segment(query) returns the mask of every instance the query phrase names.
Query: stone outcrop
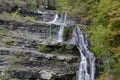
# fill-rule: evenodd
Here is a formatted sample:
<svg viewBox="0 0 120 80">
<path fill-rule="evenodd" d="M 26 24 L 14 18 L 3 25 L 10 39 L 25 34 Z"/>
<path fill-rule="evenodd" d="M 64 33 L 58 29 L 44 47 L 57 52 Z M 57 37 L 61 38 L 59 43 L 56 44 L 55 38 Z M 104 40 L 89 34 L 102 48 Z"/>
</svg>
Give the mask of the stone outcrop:
<svg viewBox="0 0 120 80">
<path fill-rule="evenodd" d="M 69 45 L 67 41 L 62 43 L 57 43 L 56 40 L 59 28 L 59 25 L 55 24 L 51 24 L 47 22 L 37 21 L 20 21 L 4 20 L 0 20 L 0 25 L 4 25 L 1 27 L 4 28 L 6 30 L 5 34 L 0 35 L 0 59 L 0 79 L 5 80 L 3 79 L 9 80 L 7 79 L 13 80 L 11 79 L 24 80 L 72 80 L 72 79 L 75 75 L 78 68 L 79 62 L 79 58 L 77 52 L 78 51 L 75 46 L 76 45 L 70 44 Z M 43 53 L 38 47 L 41 47 L 45 52 L 45 50 L 48 51 Z M 49 51 L 49 47 L 51 50 L 53 51 Z"/>
<path fill-rule="evenodd" d="M 40 80 L 42 79 L 47 80 L 45 79 L 50 80 L 53 78 L 54 78 L 56 80 L 55 78 L 61 77 L 66 75 L 71 74 L 69 75 L 74 74 L 75 76 L 75 71 L 76 71 L 79 64 L 78 62 L 79 62 L 78 56 L 66 54 L 66 55 L 55 54 L 47 53 L 41 53 L 35 50 L 27 50 L 27 49 L 25 50 L 21 49 L 9 48 L 1 47 L 0 50 L 0 56 L 3 58 L 0 58 L 0 66 L 1 74 L 3 73 L 1 72 L 5 72 L 5 74 L 2 75 L 6 75 L 6 71 L 7 72 L 11 74 L 12 78 L 16 77 L 15 78 L 23 79 L 27 79 L 35 78 Z M 7 70 L 3 71 L 1 71 L 4 70 L 4 68 Z M 34 80 L 36 79 L 32 79 Z M 61 78 L 60 80 L 62 80 Z M 66 78 L 67 80 L 67 77 Z"/>
</svg>

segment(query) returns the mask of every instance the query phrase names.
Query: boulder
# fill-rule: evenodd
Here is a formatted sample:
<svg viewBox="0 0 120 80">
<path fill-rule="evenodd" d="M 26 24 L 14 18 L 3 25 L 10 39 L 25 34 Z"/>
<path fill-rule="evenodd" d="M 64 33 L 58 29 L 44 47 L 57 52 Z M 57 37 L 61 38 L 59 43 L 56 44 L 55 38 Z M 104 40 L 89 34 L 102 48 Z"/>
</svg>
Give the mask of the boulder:
<svg viewBox="0 0 120 80">
<path fill-rule="evenodd" d="M 54 75 L 56 74 L 52 71 L 50 70 L 42 70 L 38 73 L 40 74 L 40 79 L 50 80 L 53 76 Z"/>
</svg>

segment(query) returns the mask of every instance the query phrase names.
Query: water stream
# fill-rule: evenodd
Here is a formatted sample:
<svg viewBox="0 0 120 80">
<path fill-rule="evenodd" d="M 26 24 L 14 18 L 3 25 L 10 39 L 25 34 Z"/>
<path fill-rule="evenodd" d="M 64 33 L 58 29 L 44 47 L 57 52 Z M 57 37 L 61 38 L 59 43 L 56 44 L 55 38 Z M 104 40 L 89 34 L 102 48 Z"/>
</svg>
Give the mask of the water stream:
<svg viewBox="0 0 120 80">
<path fill-rule="evenodd" d="M 81 55 L 80 59 L 81 59 L 78 72 L 77 77 L 78 75 L 78 80 L 94 80 L 95 70 L 95 57 L 93 53 L 88 50 L 84 37 L 82 32 L 78 26 L 74 28 L 73 33 L 73 40 L 78 49 L 80 53 L 80 57 Z"/>
<path fill-rule="evenodd" d="M 58 15 L 56 11 L 53 21 L 48 22 L 51 24 L 54 24 L 57 20 L 58 19 Z"/>
<path fill-rule="evenodd" d="M 53 20 L 47 23 L 52 24 L 60 25 L 60 28 L 57 35 L 57 42 L 62 42 L 63 40 L 63 35 L 64 27 L 66 24 L 67 14 L 65 13 L 62 14 L 61 17 L 60 21 L 58 20 L 59 16 L 58 17 L 57 11 L 56 13 Z M 51 31 L 50 29 L 50 33 L 51 34 Z M 50 37 L 52 36 L 50 35 Z"/>
<path fill-rule="evenodd" d="M 96 80 L 94 79 L 95 71 L 95 57 L 93 53 L 87 48 L 88 45 L 87 34 L 83 35 L 83 34 L 79 26 L 76 26 L 73 31 L 73 39 L 72 39 L 78 49 L 80 53 L 80 59 L 81 59 L 78 72 L 77 77 L 78 75 L 78 80 Z M 58 23 L 60 24 L 60 28 L 58 32 L 57 38 L 57 42 L 63 42 L 63 37 L 64 27 L 66 26 L 67 22 L 67 13 L 64 12 L 62 16 L 61 15 L 61 20 L 62 21 L 58 22 L 58 14 L 56 13 L 54 18 L 53 21 L 49 22 L 51 24 L 58 24 Z M 51 28 L 49 29 L 51 30 Z M 51 33 L 51 31 L 49 32 Z M 49 35 L 51 36 L 51 34 Z"/>
<path fill-rule="evenodd" d="M 66 26 L 67 14 L 68 13 L 64 13 L 62 17 L 61 18 L 61 23 L 60 28 L 58 32 L 58 37 L 57 41 L 60 42 L 64 41 L 63 40 L 63 35 L 64 27 Z"/>
</svg>

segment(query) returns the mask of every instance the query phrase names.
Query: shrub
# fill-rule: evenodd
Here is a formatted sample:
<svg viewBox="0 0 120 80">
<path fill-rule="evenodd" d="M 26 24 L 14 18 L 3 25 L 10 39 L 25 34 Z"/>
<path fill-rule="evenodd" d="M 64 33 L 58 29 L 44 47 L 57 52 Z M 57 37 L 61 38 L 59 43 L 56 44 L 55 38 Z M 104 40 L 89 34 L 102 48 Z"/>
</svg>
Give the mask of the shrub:
<svg viewBox="0 0 120 80">
<path fill-rule="evenodd" d="M 48 46 L 44 45 L 40 45 L 39 47 L 38 45 L 38 50 L 41 52 L 46 52 L 44 53 L 52 52 L 54 50 Z"/>
<path fill-rule="evenodd" d="M 12 13 L 11 14 L 11 20 L 15 20 L 22 19 L 22 18 L 19 14 L 17 10 L 16 12 Z"/>
<path fill-rule="evenodd" d="M 24 17 L 25 21 L 32 21 L 36 19 L 34 18 L 29 16 L 25 16 L 27 17 Z"/>
</svg>

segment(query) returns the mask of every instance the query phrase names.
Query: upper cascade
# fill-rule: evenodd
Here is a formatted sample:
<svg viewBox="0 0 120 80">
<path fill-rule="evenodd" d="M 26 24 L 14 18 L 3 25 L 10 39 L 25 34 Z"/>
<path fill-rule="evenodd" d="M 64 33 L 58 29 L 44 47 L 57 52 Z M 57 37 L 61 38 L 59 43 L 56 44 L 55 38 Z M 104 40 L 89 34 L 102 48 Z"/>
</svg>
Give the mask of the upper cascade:
<svg viewBox="0 0 120 80">
<path fill-rule="evenodd" d="M 56 11 L 53 21 L 48 22 L 52 24 L 53 24 L 57 21 L 58 17 L 58 15 Z"/>
<path fill-rule="evenodd" d="M 57 39 L 58 37 L 57 41 L 59 42 L 62 42 L 63 40 L 63 35 L 64 27 L 66 26 L 67 20 L 67 13 L 64 13 L 61 18 L 61 23 L 60 28 L 58 32 L 58 36 Z"/>
<path fill-rule="evenodd" d="M 81 59 L 78 72 L 77 77 L 78 75 L 78 80 L 94 80 L 95 70 L 95 57 L 93 53 L 88 50 L 87 45 L 84 38 L 83 34 L 79 27 L 78 26 L 74 28 L 73 33 L 73 41 L 77 47 L 80 53 L 81 57 Z"/>
</svg>

